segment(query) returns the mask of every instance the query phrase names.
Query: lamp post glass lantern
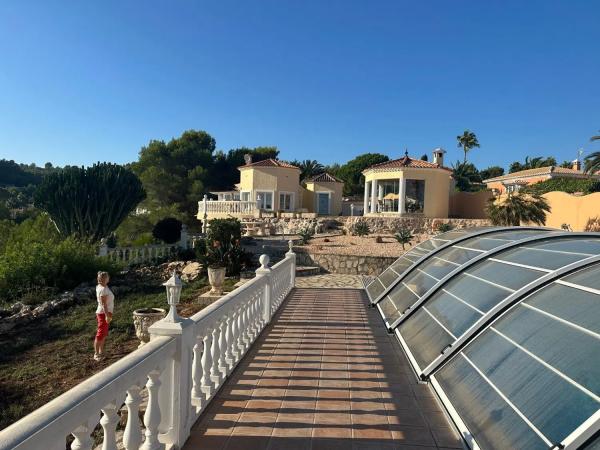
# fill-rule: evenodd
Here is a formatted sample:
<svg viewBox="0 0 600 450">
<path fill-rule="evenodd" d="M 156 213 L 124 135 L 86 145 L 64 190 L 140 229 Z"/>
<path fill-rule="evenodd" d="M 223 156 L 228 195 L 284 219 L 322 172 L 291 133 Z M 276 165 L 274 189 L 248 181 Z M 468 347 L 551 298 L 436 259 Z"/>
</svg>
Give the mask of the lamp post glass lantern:
<svg viewBox="0 0 600 450">
<path fill-rule="evenodd" d="M 179 318 L 176 307 L 180 301 L 181 292 L 182 288 L 182 284 L 181 280 L 177 274 L 174 271 L 172 275 L 163 285 L 166 289 L 167 299 L 170 309 L 165 321 L 170 322 L 175 322 L 179 321 Z"/>
</svg>

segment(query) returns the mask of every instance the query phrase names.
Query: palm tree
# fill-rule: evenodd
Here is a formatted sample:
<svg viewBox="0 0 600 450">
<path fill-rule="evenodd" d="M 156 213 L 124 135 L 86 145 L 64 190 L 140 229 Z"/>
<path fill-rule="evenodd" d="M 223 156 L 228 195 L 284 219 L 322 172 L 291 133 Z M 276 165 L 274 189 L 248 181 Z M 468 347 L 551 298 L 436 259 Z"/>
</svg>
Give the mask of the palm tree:
<svg viewBox="0 0 600 450">
<path fill-rule="evenodd" d="M 468 162 L 467 161 L 467 154 L 471 149 L 480 147 L 478 140 L 474 132 L 469 130 L 465 130 L 462 135 L 457 136 L 457 146 L 463 148 L 464 154 L 464 163 Z"/>
<path fill-rule="evenodd" d="M 324 168 L 322 164 L 315 160 L 304 160 L 297 165 L 301 170 L 301 174 L 300 178 L 303 180 L 319 174 L 324 172 Z"/>
<path fill-rule="evenodd" d="M 476 190 L 474 185 L 482 183 L 482 179 L 480 173 L 472 163 L 467 163 L 458 161 L 454 164 L 452 164 L 453 173 L 452 175 L 455 181 L 455 185 L 458 191 L 471 191 Z"/>
<path fill-rule="evenodd" d="M 598 172 L 600 169 L 600 152 L 593 152 L 585 158 L 585 173 L 592 174 Z M 595 135 L 590 138 L 590 141 L 600 141 L 600 135 Z"/>
<path fill-rule="evenodd" d="M 403 251 L 405 249 L 405 245 L 410 243 L 412 241 L 413 237 L 412 233 L 410 229 L 405 227 L 400 228 L 394 237 L 402 246 Z"/>
<path fill-rule="evenodd" d="M 538 194 L 530 193 L 515 192 L 501 195 L 490 200 L 487 206 L 486 211 L 493 225 L 508 226 L 518 226 L 522 223 L 531 223 L 539 225 L 544 225 L 546 220 L 546 213 L 551 211 L 550 206 L 545 198 Z"/>
</svg>

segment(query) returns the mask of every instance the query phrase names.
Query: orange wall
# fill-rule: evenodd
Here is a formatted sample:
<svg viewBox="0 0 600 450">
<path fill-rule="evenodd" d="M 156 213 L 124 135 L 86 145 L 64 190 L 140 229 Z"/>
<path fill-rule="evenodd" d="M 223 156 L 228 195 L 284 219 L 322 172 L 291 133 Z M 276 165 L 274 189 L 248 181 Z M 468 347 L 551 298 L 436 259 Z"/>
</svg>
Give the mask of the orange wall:
<svg viewBox="0 0 600 450">
<path fill-rule="evenodd" d="M 453 192 L 450 197 L 449 206 L 449 216 L 455 218 L 486 219 L 487 217 L 485 210 L 488 200 L 493 196 L 491 191 L 482 191 L 478 192 Z"/>
<path fill-rule="evenodd" d="M 583 231 L 589 218 L 600 217 L 600 192 L 598 192 L 583 196 L 577 196 L 561 192 L 555 191 L 543 195 L 548 201 L 551 207 L 551 212 L 547 214 L 546 226 L 556 228 L 560 228 L 562 224 L 566 223 L 570 225 L 573 231 Z"/>
</svg>

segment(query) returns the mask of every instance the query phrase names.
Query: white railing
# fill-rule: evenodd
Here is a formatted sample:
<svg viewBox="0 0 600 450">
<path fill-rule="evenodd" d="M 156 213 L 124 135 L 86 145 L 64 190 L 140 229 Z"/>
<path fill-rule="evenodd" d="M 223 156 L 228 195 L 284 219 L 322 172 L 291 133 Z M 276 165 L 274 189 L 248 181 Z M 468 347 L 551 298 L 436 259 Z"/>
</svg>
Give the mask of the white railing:
<svg viewBox="0 0 600 450">
<path fill-rule="evenodd" d="M 205 213 L 209 216 L 213 215 L 228 216 L 226 215 L 237 216 L 253 216 L 259 209 L 257 201 L 221 201 L 207 200 L 207 201 L 198 201 L 198 217 L 202 217 Z"/>
<path fill-rule="evenodd" d="M 169 323 L 166 318 L 150 327 L 152 341 L 0 432 L 0 450 L 64 450 L 67 437 L 73 435 L 72 450 L 90 450 L 96 446 L 91 434 L 99 424 L 102 429 L 102 450 L 117 450 L 116 429 L 120 419 L 118 412 L 124 404 L 127 410 L 127 419 L 123 436 L 123 445 L 126 450 L 180 449 L 188 438 L 192 426 L 273 316 L 294 285 L 296 264 L 291 247 L 284 260 L 269 268 L 267 255 L 261 255 L 261 266 L 256 272 L 256 277 L 188 319 L 177 318 Z M 143 421 L 138 419 L 143 389 L 149 394 Z"/>
<path fill-rule="evenodd" d="M 110 260 L 128 265 L 138 264 L 155 260 L 166 257 L 173 253 L 179 249 L 184 249 L 195 248 L 198 241 L 202 239 L 202 236 L 198 234 L 189 234 L 184 224 L 179 242 L 172 244 L 159 244 L 139 246 L 133 246 L 109 248 L 106 243 L 106 240 L 102 240 L 99 248 L 98 255 L 108 257 Z"/>
</svg>

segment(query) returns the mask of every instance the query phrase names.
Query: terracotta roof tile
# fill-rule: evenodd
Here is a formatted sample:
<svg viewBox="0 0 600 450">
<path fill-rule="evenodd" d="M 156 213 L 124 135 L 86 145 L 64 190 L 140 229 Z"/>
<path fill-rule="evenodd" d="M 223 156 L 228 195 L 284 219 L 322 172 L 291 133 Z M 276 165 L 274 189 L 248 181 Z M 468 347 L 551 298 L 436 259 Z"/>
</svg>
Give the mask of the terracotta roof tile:
<svg viewBox="0 0 600 450">
<path fill-rule="evenodd" d="M 582 172 L 570 168 L 566 168 L 555 166 L 547 166 L 524 170 L 511 173 L 501 176 L 483 180 L 484 183 L 503 181 L 521 178 L 527 178 L 537 176 L 555 174 L 577 177 L 587 177 L 588 175 Z"/>
<path fill-rule="evenodd" d="M 323 173 L 316 175 L 305 180 L 305 181 L 312 182 L 339 182 L 339 183 L 343 182 L 343 181 L 332 175 L 328 173 L 324 172 Z"/>
<path fill-rule="evenodd" d="M 411 168 L 436 169 L 443 169 L 451 172 L 451 169 L 430 162 L 412 158 L 406 155 L 402 158 L 388 161 L 382 163 L 376 164 L 367 168 L 363 173 L 367 171 L 374 170 L 378 171 L 381 170 L 404 168 L 406 167 Z"/>
<path fill-rule="evenodd" d="M 299 169 L 298 167 L 283 161 L 272 159 L 263 160 L 244 165 L 239 167 L 241 169 L 247 167 L 281 167 L 286 168 Z"/>
</svg>

